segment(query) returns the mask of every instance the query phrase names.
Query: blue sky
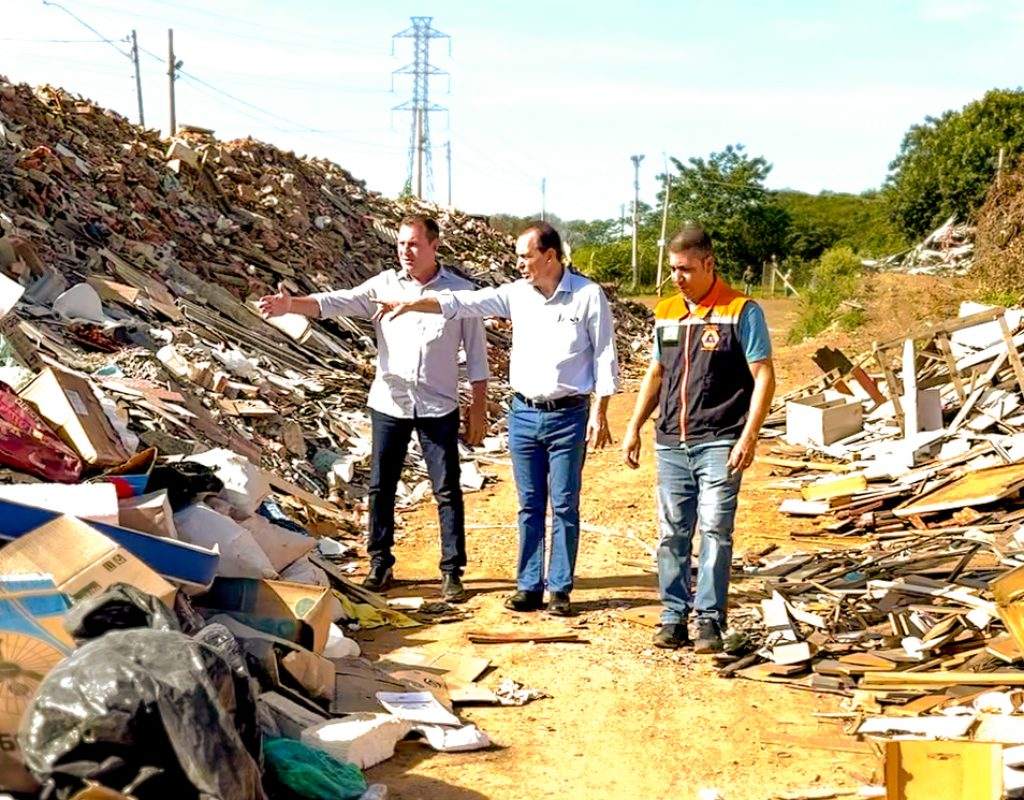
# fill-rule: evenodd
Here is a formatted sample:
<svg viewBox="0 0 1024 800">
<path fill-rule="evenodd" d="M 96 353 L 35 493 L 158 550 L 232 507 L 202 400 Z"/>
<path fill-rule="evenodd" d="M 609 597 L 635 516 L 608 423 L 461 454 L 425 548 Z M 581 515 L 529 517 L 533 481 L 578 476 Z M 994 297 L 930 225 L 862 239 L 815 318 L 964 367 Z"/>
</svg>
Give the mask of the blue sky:
<svg viewBox="0 0 1024 800">
<path fill-rule="evenodd" d="M 249 135 L 301 153 L 330 158 L 386 195 L 398 194 L 407 176 L 410 116 L 391 109 L 411 98 L 411 79 L 391 74 L 413 59 L 410 39 L 392 42 L 392 35 L 409 27 L 411 15 L 432 16 L 434 27 L 452 38 L 432 41 L 431 62 L 451 75 L 432 80 L 429 98 L 450 111 L 430 115 L 435 200 L 447 202 L 448 176 L 444 145 L 451 141 L 453 204 L 471 212 L 529 214 L 541 209 L 541 179 L 546 179 L 547 209 L 565 218 L 614 218 L 633 195 L 631 154 L 645 154 L 640 173 L 641 199 L 653 204 L 664 155 L 687 159 L 739 142 L 774 165 L 769 187 L 857 192 L 879 186 L 908 126 L 980 97 L 990 88 L 1016 88 L 1023 83 L 1024 6 L 1004 0 L 718 0 L 709 4 L 647 0 L 610 4 L 572 0 L 501 2 L 302 0 L 61 0 L 61 8 L 35 0 L 0 0 L 0 74 L 16 82 L 57 84 L 138 119 L 131 63 L 65 12 L 71 12 L 113 41 L 137 29 L 142 58 L 146 123 L 167 131 L 167 27 L 175 28 L 175 50 L 186 74 L 177 83 L 177 121 L 212 128 L 224 139 Z"/>
</svg>

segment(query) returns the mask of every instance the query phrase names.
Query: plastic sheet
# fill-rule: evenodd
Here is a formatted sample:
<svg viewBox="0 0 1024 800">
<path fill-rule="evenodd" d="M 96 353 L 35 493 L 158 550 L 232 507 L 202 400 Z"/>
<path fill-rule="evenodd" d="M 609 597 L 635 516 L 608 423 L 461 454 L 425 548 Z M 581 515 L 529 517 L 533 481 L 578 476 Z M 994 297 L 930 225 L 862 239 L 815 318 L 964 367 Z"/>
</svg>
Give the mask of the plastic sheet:
<svg viewBox="0 0 1024 800">
<path fill-rule="evenodd" d="M 78 455 L 56 435 L 27 402 L 21 399 L 7 384 L 0 382 L 0 462 L 15 468 L 52 481 L 64 483 L 76 483 L 81 476 L 83 465 Z"/>
<path fill-rule="evenodd" d="M 26 766 L 44 786 L 44 797 L 68 798 L 86 785 L 86 777 L 118 790 L 133 785 L 132 795 L 140 800 L 267 800 L 262 788 L 253 698 L 228 659 L 213 646 L 168 630 L 113 630 L 82 646 L 47 675 L 22 720 L 19 737 Z"/>
<path fill-rule="evenodd" d="M 275 800 L 344 800 L 361 797 L 368 787 L 359 767 L 339 761 L 325 753 L 293 740 L 283 739 L 274 739 L 267 742 L 265 748 L 268 790 Z"/>
</svg>

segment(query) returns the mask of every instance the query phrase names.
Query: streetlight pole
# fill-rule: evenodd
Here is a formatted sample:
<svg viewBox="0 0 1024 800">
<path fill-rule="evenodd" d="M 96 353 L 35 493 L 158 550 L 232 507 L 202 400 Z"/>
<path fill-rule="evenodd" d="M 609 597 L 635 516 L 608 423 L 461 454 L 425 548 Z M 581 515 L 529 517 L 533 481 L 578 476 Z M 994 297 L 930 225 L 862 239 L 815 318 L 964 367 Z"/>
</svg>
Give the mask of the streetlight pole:
<svg viewBox="0 0 1024 800">
<path fill-rule="evenodd" d="M 644 159 L 644 155 L 634 155 L 630 157 L 634 167 L 635 177 L 634 184 L 635 194 L 633 208 L 632 235 L 632 269 L 631 273 L 632 281 L 632 288 L 635 292 L 639 281 L 638 270 L 638 244 L 637 239 L 639 191 L 639 170 L 640 162 Z"/>
</svg>

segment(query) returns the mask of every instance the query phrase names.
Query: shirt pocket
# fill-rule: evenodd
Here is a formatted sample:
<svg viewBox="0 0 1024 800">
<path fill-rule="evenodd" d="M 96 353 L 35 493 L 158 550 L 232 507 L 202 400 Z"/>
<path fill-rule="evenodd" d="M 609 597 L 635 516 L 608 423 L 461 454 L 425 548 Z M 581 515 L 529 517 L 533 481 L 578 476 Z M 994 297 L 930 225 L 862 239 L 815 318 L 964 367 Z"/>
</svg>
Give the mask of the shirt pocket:
<svg viewBox="0 0 1024 800">
<path fill-rule="evenodd" d="M 563 318 L 555 322 L 552 337 L 552 348 L 557 348 L 558 352 L 574 354 L 584 351 L 590 344 L 587 326 L 582 319 L 570 318 Z"/>
<path fill-rule="evenodd" d="M 427 342 L 435 341 L 443 337 L 446 331 L 446 327 L 449 321 L 440 315 L 430 314 L 421 314 L 418 327 L 418 333 L 422 341 Z"/>
</svg>

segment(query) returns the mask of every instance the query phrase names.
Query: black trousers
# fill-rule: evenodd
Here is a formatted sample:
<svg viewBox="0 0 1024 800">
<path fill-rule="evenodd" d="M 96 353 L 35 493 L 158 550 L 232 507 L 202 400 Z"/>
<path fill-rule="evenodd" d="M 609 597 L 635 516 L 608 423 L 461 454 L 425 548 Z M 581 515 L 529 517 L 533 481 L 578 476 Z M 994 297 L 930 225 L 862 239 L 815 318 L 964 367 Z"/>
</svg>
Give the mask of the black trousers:
<svg viewBox="0 0 1024 800">
<path fill-rule="evenodd" d="M 413 431 L 417 434 L 426 463 L 438 509 L 441 551 L 440 572 L 461 575 L 466 562 L 463 495 L 461 490 L 458 439 L 460 420 L 458 409 L 442 417 L 399 418 L 371 409 L 372 435 L 372 449 L 369 494 L 369 534 L 367 550 L 373 563 L 391 567 L 395 562 L 392 552 L 394 541 L 396 489 Z"/>
</svg>

